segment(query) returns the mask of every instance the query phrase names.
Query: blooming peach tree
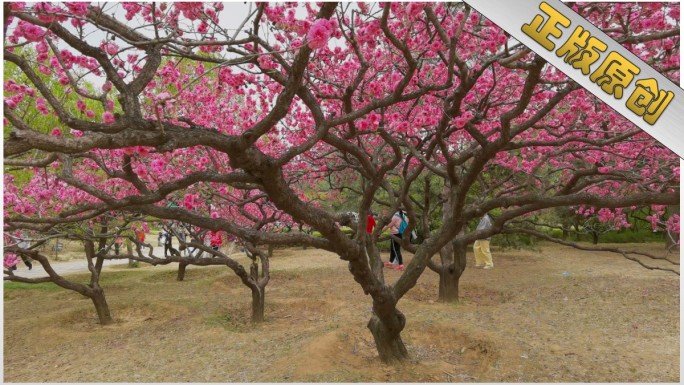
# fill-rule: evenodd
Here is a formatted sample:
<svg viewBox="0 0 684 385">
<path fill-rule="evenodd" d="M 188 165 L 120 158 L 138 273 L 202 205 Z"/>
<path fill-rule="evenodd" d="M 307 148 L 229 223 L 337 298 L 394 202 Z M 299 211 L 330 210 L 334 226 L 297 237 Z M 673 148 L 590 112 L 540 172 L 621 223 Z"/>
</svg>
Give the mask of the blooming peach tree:
<svg viewBox="0 0 684 385">
<path fill-rule="evenodd" d="M 409 357 L 401 336 L 407 321 L 397 304 L 429 265 L 440 272 L 443 282 L 456 282 L 464 267 L 463 246 L 506 229 L 509 222 L 554 207 L 582 206 L 613 210 L 632 206 L 678 204 L 679 168 L 676 156 L 588 94 L 561 73 L 464 4 L 400 3 L 281 3 L 251 4 L 243 21 L 227 26 L 223 3 L 5 3 L 5 63 L 27 76 L 28 84 L 5 92 L 5 164 L 26 167 L 42 164 L 61 182 L 84 196 L 78 203 L 49 217 L 37 217 L 30 206 L 7 214 L 4 222 L 19 226 L 28 223 L 56 224 L 84 220 L 112 210 L 132 212 L 230 234 L 252 245 L 305 245 L 332 251 L 348 263 L 351 276 L 371 298 L 373 312 L 368 323 L 381 359 L 388 362 Z M 679 4 L 577 4 L 573 7 L 672 80 L 679 77 Z M 376 243 L 394 211 L 402 204 L 411 219 L 406 235 L 417 226 L 421 213 L 409 192 L 426 174 L 441 181 L 442 225 L 427 232 L 421 245 L 409 245 L 407 235 L 401 242 L 415 254 L 397 282 L 386 282 Z M 387 206 L 374 232 L 356 231 L 351 239 L 340 229 L 339 218 L 327 202 L 341 195 L 325 186 L 348 180 L 355 180 L 359 198 L 355 210 L 362 219 L 375 204 Z M 36 104 L 43 99 L 41 110 L 59 118 L 60 126 L 49 132 L 40 131 L 20 114 L 26 104 Z M 291 223 L 307 225 L 320 234 L 269 231 L 261 223 L 275 218 L 269 210 Z M 487 212 L 496 212 L 492 229 L 466 232 L 466 226 Z M 54 93 L 39 74 L 47 73 L 61 85 L 62 94 Z M 94 101 L 105 109 L 100 115 L 87 107 Z M 235 218 L 236 203 L 246 211 Z M 241 197 L 222 201 L 218 196 Z M 431 261 L 439 253 L 441 263 Z"/>
</svg>

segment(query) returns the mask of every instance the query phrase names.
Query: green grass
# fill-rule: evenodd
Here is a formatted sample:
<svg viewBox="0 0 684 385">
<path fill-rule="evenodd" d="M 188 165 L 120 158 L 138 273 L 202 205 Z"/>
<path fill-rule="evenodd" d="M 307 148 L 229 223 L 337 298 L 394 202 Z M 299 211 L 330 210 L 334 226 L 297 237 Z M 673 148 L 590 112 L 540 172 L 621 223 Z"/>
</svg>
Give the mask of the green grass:
<svg viewBox="0 0 684 385">
<path fill-rule="evenodd" d="M 12 282 L 5 282 L 4 287 L 5 291 L 12 290 L 38 290 L 51 292 L 55 292 L 60 291 L 64 289 L 55 284 L 50 282 L 42 283 L 34 283 Z"/>
<path fill-rule="evenodd" d="M 205 319 L 206 324 L 213 326 L 218 326 L 223 328 L 224 330 L 237 333 L 249 332 L 253 330 L 254 326 L 248 323 L 246 319 L 243 319 L 243 316 L 239 315 L 225 314 L 217 315 L 210 316 Z"/>
</svg>

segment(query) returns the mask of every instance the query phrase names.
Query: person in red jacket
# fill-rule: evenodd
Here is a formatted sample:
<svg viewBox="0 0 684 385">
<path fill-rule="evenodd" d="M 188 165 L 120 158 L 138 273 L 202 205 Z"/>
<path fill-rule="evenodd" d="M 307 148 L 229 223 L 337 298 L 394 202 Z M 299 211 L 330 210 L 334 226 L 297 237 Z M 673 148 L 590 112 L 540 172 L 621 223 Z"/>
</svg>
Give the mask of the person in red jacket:
<svg viewBox="0 0 684 385">
<path fill-rule="evenodd" d="M 136 228 L 136 226 L 132 226 L 132 228 L 131 228 L 134 232 L 137 238 L 141 245 L 140 244 L 140 248 L 141 252 L 145 247 L 144 245 L 145 239 L 145 234 L 142 228 Z"/>
<path fill-rule="evenodd" d="M 369 212 L 367 219 L 367 232 L 368 234 L 372 234 L 373 231 L 375 226 L 376 226 L 376 220 L 375 220 L 372 212 Z"/>
<path fill-rule="evenodd" d="M 218 251 L 221 246 L 222 246 L 223 242 L 222 236 L 220 232 L 218 231 L 211 231 L 211 240 L 210 242 L 212 249 Z"/>
</svg>

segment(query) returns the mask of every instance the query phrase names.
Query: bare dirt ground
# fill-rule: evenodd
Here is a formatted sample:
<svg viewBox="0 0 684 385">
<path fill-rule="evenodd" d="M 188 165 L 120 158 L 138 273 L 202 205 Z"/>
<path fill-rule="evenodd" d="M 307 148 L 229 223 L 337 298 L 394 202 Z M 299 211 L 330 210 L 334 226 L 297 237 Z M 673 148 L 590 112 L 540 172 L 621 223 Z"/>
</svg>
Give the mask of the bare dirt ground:
<svg viewBox="0 0 684 385">
<path fill-rule="evenodd" d="M 266 291 L 266 323 L 254 326 L 249 321 L 251 295 L 226 267 L 189 267 L 184 283 L 175 281 L 175 267 L 107 268 L 102 280 L 115 323 L 99 327 L 91 302 L 75 294 L 46 284 L 30 287 L 4 287 L 4 381 L 9 382 L 680 382 L 679 275 L 649 270 L 616 254 L 579 251 L 557 246 L 546 246 L 536 251 L 494 251 L 495 270 L 472 269 L 472 254 L 461 282 L 462 302 L 455 304 L 436 303 L 438 276 L 428 270 L 398 305 L 408 319 L 402 336 L 413 359 L 403 364 L 386 365 L 379 361 L 370 333 L 365 327 L 370 315 L 370 300 L 354 282 L 343 261 L 323 250 L 279 249 L 272 260 L 272 277 Z M 393 270 L 385 272 L 388 282 L 396 280 L 400 273 Z M 659 249 L 663 245 L 637 245 L 643 249 Z"/>
</svg>

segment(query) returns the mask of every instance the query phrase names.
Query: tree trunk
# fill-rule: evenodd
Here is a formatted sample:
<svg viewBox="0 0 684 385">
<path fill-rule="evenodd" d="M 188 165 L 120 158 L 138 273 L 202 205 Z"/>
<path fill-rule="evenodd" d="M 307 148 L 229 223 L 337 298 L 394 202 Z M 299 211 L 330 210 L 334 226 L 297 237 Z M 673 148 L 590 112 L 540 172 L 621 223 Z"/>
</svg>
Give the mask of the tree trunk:
<svg viewBox="0 0 684 385">
<path fill-rule="evenodd" d="M 94 305 L 101 325 L 105 325 L 109 324 L 113 322 L 107 302 L 102 288 L 98 287 L 94 289 L 88 294 Z"/>
<path fill-rule="evenodd" d="M 260 287 L 257 285 L 253 285 L 255 286 L 250 287 L 252 292 L 252 317 L 251 319 L 252 323 L 259 323 L 264 321 L 265 317 L 265 287 Z"/>
<path fill-rule="evenodd" d="M 258 284 L 259 280 L 259 267 L 255 260 L 250 266 L 250 273 L 251 281 L 255 284 L 250 284 L 249 286 L 252 292 L 252 323 L 259 323 L 264 321 L 265 297 L 265 284 L 263 285 Z M 272 246 L 269 244 L 269 251 Z"/>
<path fill-rule="evenodd" d="M 188 263 L 184 262 L 180 262 L 177 274 L 177 281 L 183 281 Z"/>
<path fill-rule="evenodd" d="M 443 263 L 439 273 L 440 277 L 439 294 L 438 300 L 442 302 L 458 302 L 459 298 L 459 285 L 460 279 L 466 267 L 466 248 L 464 244 L 460 243 L 456 244 L 449 244 L 439 251 L 442 256 L 442 261 L 454 261 L 450 263 Z"/>
<path fill-rule="evenodd" d="M 268 247 L 268 257 L 269 259 L 272 258 L 274 250 L 274 246 L 271 244 L 269 244 Z"/>
<path fill-rule="evenodd" d="M 402 313 L 395 309 L 392 316 L 394 319 L 389 323 L 399 327 L 392 331 L 384 324 L 376 314 L 372 316 L 367 325 L 373 336 L 381 360 L 386 363 L 400 362 L 409 358 L 407 350 L 401 338 L 400 333 L 405 324 L 405 318 Z"/>
<path fill-rule="evenodd" d="M 591 233 L 592 237 L 592 240 L 594 245 L 597 245 L 599 240 L 599 236 L 598 232 L 593 232 Z"/>
<path fill-rule="evenodd" d="M 460 274 L 456 274 L 457 271 L 454 265 L 442 266 L 440 273 L 439 296 L 438 300 L 441 302 L 458 302 L 459 296 L 459 284 Z"/>
<path fill-rule="evenodd" d="M 98 241 L 98 249 L 95 255 L 96 259 L 95 264 L 95 268 L 99 277 L 101 274 L 104 262 L 104 258 L 106 247 L 106 243 L 107 239 L 103 237 Z M 108 233 L 107 218 L 106 220 L 106 216 L 102 221 L 100 234 L 104 235 Z"/>
</svg>

